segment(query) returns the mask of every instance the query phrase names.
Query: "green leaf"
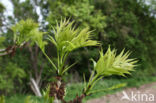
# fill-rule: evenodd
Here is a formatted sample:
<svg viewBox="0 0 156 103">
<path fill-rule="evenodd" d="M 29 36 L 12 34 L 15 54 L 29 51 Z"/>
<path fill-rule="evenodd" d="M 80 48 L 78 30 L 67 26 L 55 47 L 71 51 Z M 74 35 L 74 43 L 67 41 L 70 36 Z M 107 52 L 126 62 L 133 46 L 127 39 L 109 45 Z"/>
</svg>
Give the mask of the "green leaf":
<svg viewBox="0 0 156 103">
<path fill-rule="evenodd" d="M 103 78 L 103 76 L 102 76 L 98 78 L 97 78 L 92 82 L 88 92 L 85 94 L 89 95 L 91 90 L 92 90 L 94 86 L 97 82 Z"/>
<path fill-rule="evenodd" d="M 30 33 L 33 32 L 31 31 L 38 28 L 38 24 L 36 23 L 31 19 L 27 19 L 26 21 L 22 20 L 17 23 L 16 25 L 12 26 L 11 30 L 12 29 L 14 33 L 14 42 L 18 45 L 23 44 L 21 43 L 25 42 L 29 41 L 34 34 Z"/>
<path fill-rule="evenodd" d="M 16 25 L 12 26 L 12 28 L 11 28 L 14 33 L 14 43 L 19 46 L 23 46 L 24 43 L 29 42 L 30 42 L 31 46 L 32 45 L 35 43 L 40 47 L 43 52 L 45 48 L 45 46 L 47 43 L 47 42 L 43 40 L 43 35 L 46 33 L 39 31 L 38 24 L 39 23 L 35 23 L 32 19 L 28 19 L 24 21 L 24 20 L 19 21 Z"/>
<path fill-rule="evenodd" d="M 96 71 L 98 75 L 108 76 L 111 75 L 117 75 L 126 76 L 123 74 L 131 74 L 130 71 L 134 71 L 134 67 L 137 65 L 135 65 L 137 62 L 137 60 L 133 59 L 128 59 L 128 58 L 130 54 L 130 52 L 128 52 L 124 53 L 124 49 L 119 55 L 116 55 L 116 51 L 115 49 L 113 50 L 110 49 L 110 46 L 105 54 L 103 54 L 103 51 L 100 51 L 100 57 L 96 64 L 96 67 L 94 68 Z"/>
<path fill-rule="evenodd" d="M 0 103 L 5 103 L 5 97 L 4 96 L 0 96 Z"/>
<path fill-rule="evenodd" d="M 90 60 L 93 62 L 93 66 L 95 69 L 96 65 L 96 61 L 95 60 L 91 58 Z"/>
<path fill-rule="evenodd" d="M 24 99 L 24 103 L 34 103 L 34 102 L 31 98 L 31 96 L 27 96 L 25 100 Z"/>
<path fill-rule="evenodd" d="M 55 70 L 59 70 L 58 69 L 54 63 L 44 51 L 43 52 L 43 53 L 51 64 L 54 68 Z"/>
<path fill-rule="evenodd" d="M 68 22 L 70 21 L 65 19 L 63 22 L 62 19 L 59 25 L 57 22 L 57 25 L 55 29 L 53 29 L 55 35 L 53 36 L 55 37 L 49 36 L 49 40 L 57 47 L 58 51 L 66 52 L 70 52 L 74 50 L 75 49 L 82 47 L 91 46 L 97 46 L 99 43 L 97 41 L 93 40 L 90 39 L 92 39 L 90 33 L 92 32 L 88 30 L 90 29 L 89 28 L 85 28 L 81 30 L 79 29 L 75 29 L 73 26 L 74 22 Z"/>
<path fill-rule="evenodd" d="M 58 22 L 55 28 L 53 28 L 54 36 L 49 36 L 48 39 L 51 43 L 55 45 L 57 49 L 58 64 L 57 69 L 59 75 L 62 75 L 70 69 L 73 65 L 67 67 L 66 65 L 65 67 L 65 62 L 69 53 L 78 48 L 82 47 L 91 46 L 95 46 L 99 45 L 99 42 L 95 40 L 92 40 L 91 33 L 91 31 L 89 31 L 89 28 L 85 28 L 81 30 L 78 27 L 76 30 L 76 26 L 72 25 L 74 24 L 74 20 L 73 22 L 70 22 L 69 18 L 68 20 L 64 19 L 66 20 L 61 20 L 59 24 Z"/>
<path fill-rule="evenodd" d="M 72 65 L 68 66 L 66 66 L 62 72 L 62 74 L 63 74 L 76 64 L 78 62 L 73 63 Z"/>
<path fill-rule="evenodd" d="M 116 89 L 125 87 L 127 84 L 128 83 L 120 83 L 122 84 L 118 84 L 106 89 L 102 89 L 91 91 L 88 93 L 91 94 L 100 92 L 104 92 Z"/>
<path fill-rule="evenodd" d="M 54 99 L 54 97 L 50 97 L 49 95 L 50 89 L 50 84 L 46 89 L 46 91 L 43 91 L 43 95 L 44 103 L 53 103 Z"/>
</svg>

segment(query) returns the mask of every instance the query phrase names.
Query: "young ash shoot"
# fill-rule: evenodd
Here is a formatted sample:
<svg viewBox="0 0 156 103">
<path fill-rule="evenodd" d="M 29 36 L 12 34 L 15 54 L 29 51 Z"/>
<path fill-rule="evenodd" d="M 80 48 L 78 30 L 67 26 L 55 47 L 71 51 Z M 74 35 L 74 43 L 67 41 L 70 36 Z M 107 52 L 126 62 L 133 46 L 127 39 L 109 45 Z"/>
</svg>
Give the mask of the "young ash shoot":
<svg viewBox="0 0 156 103">
<path fill-rule="evenodd" d="M 110 46 L 105 54 L 104 55 L 102 49 L 100 52 L 100 56 L 98 61 L 97 62 L 92 59 L 92 60 L 94 64 L 94 68 L 91 75 L 88 83 L 84 83 L 86 84 L 84 90 L 84 94 L 88 95 L 94 92 L 99 91 L 104 91 L 107 89 L 101 90 L 92 90 L 97 81 L 98 81 L 104 77 L 107 76 L 115 75 L 124 76 L 125 78 L 125 74 L 132 74 L 129 72 L 134 71 L 134 67 L 136 67 L 137 60 L 135 59 L 128 59 L 128 58 L 130 54 L 129 52 L 124 53 L 124 49 L 119 55 L 116 55 L 116 49 L 112 50 L 111 51 Z M 121 84 L 116 87 L 122 87 L 126 84 Z"/>
<path fill-rule="evenodd" d="M 62 19 L 60 23 L 57 23 L 56 27 L 53 28 L 53 36 L 49 35 L 48 39 L 51 43 L 55 45 L 57 54 L 57 63 L 54 63 L 53 61 L 46 53 L 45 47 L 48 42 L 43 39 L 43 37 L 45 33 L 40 31 L 39 31 L 37 23 L 33 22 L 33 20 L 29 19 L 25 20 L 27 21 L 22 20 L 14 26 L 13 25 L 12 29 L 14 33 L 14 44 L 15 48 L 23 46 L 25 43 L 29 43 L 30 46 L 37 44 L 38 46 L 51 64 L 54 69 L 52 69 L 56 71 L 56 81 L 51 83 L 50 84 L 46 92 L 44 92 L 45 103 L 61 103 L 59 102 L 66 103 L 82 103 L 83 98 L 97 92 L 103 92 L 114 89 L 118 88 L 123 87 L 127 84 L 123 83 L 124 84 L 118 84 L 109 88 L 105 88 L 100 90 L 94 90 L 94 87 L 98 81 L 107 76 L 117 75 L 126 77 L 125 76 L 132 73 L 130 72 L 133 71 L 136 66 L 137 60 L 135 59 L 129 59 L 130 52 L 128 52 L 124 53 L 124 49 L 118 56 L 115 49 L 111 50 L 110 46 L 104 55 L 103 50 L 100 51 L 100 56 L 98 60 L 96 61 L 92 59 L 94 65 L 93 70 L 87 83 L 84 75 L 84 88 L 81 95 L 70 101 L 65 101 L 64 98 L 66 94 L 65 88 L 66 86 L 62 78 L 64 75 L 75 63 L 68 66 L 66 63 L 67 59 L 69 55 L 72 51 L 82 47 L 93 46 L 99 46 L 100 44 L 101 43 L 95 40 L 92 40 L 91 32 L 88 27 L 84 28 L 85 29 L 80 29 L 74 25 L 74 22 L 70 22 L 70 20 L 63 20 Z M 31 101 L 30 97 L 28 97 L 25 103 L 31 103 L 34 101 Z M 4 102 L 4 98 L 0 96 L 0 101 Z"/>
<path fill-rule="evenodd" d="M 70 21 L 65 19 L 63 22 L 62 19 L 60 23 L 57 23 L 57 25 L 54 29 L 53 27 L 54 35 L 55 36 L 49 36 L 49 38 L 48 38 L 52 44 L 53 43 L 56 46 L 57 50 L 57 55 L 58 59 L 57 66 L 55 65 L 49 57 L 48 58 L 52 64 L 55 69 L 56 69 L 59 76 L 61 76 L 71 68 L 74 64 L 69 66 L 66 66 L 65 62 L 69 54 L 70 53 L 74 50 L 82 47 L 91 46 L 98 46 L 100 43 L 98 41 L 92 40 L 91 31 L 89 31 L 89 28 L 85 28 L 81 30 L 73 25 L 75 23 L 73 22 L 68 22 Z"/>
</svg>

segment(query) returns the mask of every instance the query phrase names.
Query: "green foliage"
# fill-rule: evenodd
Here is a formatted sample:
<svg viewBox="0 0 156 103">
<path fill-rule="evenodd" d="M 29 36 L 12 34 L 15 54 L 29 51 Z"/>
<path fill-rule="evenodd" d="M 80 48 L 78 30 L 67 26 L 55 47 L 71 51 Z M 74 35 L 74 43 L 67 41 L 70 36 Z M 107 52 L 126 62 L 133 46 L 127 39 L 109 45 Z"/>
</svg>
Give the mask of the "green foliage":
<svg viewBox="0 0 156 103">
<path fill-rule="evenodd" d="M 156 25 L 156 20 L 151 8 L 152 7 L 146 6 L 143 2 L 139 2 L 144 0 L 114 0 L 92 0 L 92 2 L 88 0 L 56 0 L 53 1 L 49 0 L 26 0 L 26 2 L 19 2 L 19 0 L 12 0 L 14 7 L 14 14 L 15 18 L 11 21 L 10 20 L 9 24 L 15 23 L 13 21 L 18 21 L 24 18 L 31 17 L 35 20 L 38 20 L 38 17 L 36 15 L 35 10 L 33 10 L 33 6 L 30 1 L 34 2 L 35 6 L 40 6 L 42 11 L 45 11 L 45 16 L 43 21 L 47 20 L 50 26 L 56 25 L 55 20 L 60 20 L 64 17 L 74 19 L 76 22 L 70 25 L 77 24 L 81 28 L 88 27 L 95 31 L 93 36 L 98 39 L 103 46 L 104 52 L 108 44 L 116 48 L 120 51 L 124 48 L 129 49 L 127 50 L 133 51 L 132 57 L 138 58 L 140 66 L 137 67 L 141 69 L 135 72 L 135 77 L 141 78 L 156 74 L 155 67 L 156 61 L 155 63 L 156 52 L 155 54 L 156 48 L 156 41 L 155 43 L 156 37 L 155 35 L 156 31 L 155 29 Z M 88 70 L 91 66 L 88 61 L 88 58 L 92 57 L 92 58 L 96 59 L 98 53 L 96 49 L 88 48 L 86 50 L 78 51 L 70 55 L 70 59 L 66 62 L 71 63 L 76 60 L 80 61 L 77 66 L 74 67 L 75 70 L 79 71 L 79 73 L 87 72 L 86 76 L 89 76 Z M 17 35 L 15 42 L 19 45 L 29 41 L 33 44 L 36 39 L 36 42 L 45 53 L 44 48 L 46 42 L 43 42 L 43 33 L 38 30 L 38 25 L 35 30 L 31 28 L 26 33 L 24 29 L 22 31 L 22 27 L 17 26 L 18 32 L 13 34 Z M 30 63 L 25 64 L 20 61 L 26 61 L 21 58 L 26 58 L 30 55 L 25 50 L 24 54 L 27 54 L 22 57 L 20 52 L 16 53 L 18 58 L 20 56 L 21 59 L 16 58 L 15 62 L 20 63 L 19 66 L 23 65 L 26 69 Z M 49 50 L 54 50 L 53 46 L 49 46 L 46 52 L 49 56 L 50 61 L 54 66 L 55 64 L 51 61 L 55 59 L 54 53 Z M 69 69 L 73 65 L 62 68 L 61 63 L 61 56 L 58 64 L 64 71 L 60 71 L 63 73 Z M 70 44 L 72 43 L 64 43 L 67 45 L 71 45 L 72 48 L 75 49 L 75 47 Z M 45 75 L 52 75 L 51 72 L 45 72 Z M 10 43 L 10 39 L 8 38 L 4 41 Z M 26 37 L 29 32 L 32 37 Z M 1 20 L 3 17 L 2 15 L 0 18 L 0 26 L 1 24 Z M 155 3 L 154 0 L 151 0 L 153 5 Z M 20 32 L 25 34 L 20 36 Z M 53 37 L 54 41 L 56 42 L 55 37 Z M 12 33 L 8 32 L 8 33 L 9 36 Z M 113 55 L 115 53 L 109 52 Z M 54 58 L 50 59 L 52 55 Z M 23 36 L 25 39 L 20 38 Z M 37 2 L 41 2 L 38 5 Z M 68 52 L 71 49 L 67 49 Z M 104 57 L 107 55 L 103 55 L 103 59 Z M 58 65 L 54 67 L 59 67 Z M 1 47 L 1 40 L 0 45 Z M 77 28 L 77 26 L 74 27 Z M 47 28 L 44 29 L 47 30 Z M 51 39 L 51 37 L 48 38 Z M 7 61 L 10 62 L 10 60 Z M 106 26 L 107 23 L 107 28 Z"/>
<path fill-rule="evenodd" d="M 127 84 L 125 88 L 121 88 L 115 89 L 108 91 L 102 92 L 98 92 L 89 96 L 88 95 L 85 99 L 86 102 L 89 99 L 97 98 L 101 98 L 100 97 L 108 94 L 112 94 L 122 90 L 129 87 L 140 87 L 140 86 L 145 84 L 154 82 L 156 81 L 156 77 L 151 77 L 147 78 L 143 79 L 143 77 L 140 81 L 140 79 L 128 78 L 124 79 L 110 78 L 106 78 L 105 80 L 101 80 L 98 82 L 97 83 L 94 87 L 95 90 L 100 89 L 100 90 L 105 88 L 109 88 L 113 86 L 114 85 L 118 84 L 122 84 L 126 82 Z M 67 91 L 68 91 L 66 96 L 65 99 L 66 100 L 68 101 L 74 99 L 78 93 L 80 96 L 82 89 L 83 91 L 83 85 L 85 84 L 81 83 L 72 83 L 67 86 Z M 21 94 L 19 95 L 15 94 L 10 97 L 5 97 L 6 99 L 6 103 L 24 103 L 25 99 L 29 96 Z M 43 98 L 38 98 L 34 96 L 30 96 L 32 97 L 30 98 L 38 103 L 44 103 Z"/>
<path fill-rule="evenodd" d="M 1 3 L 0 4 L 0 13 L 3 13 L 5 9 L 4 5 Z"/>
<path fill-rule="evenodd" d="M 14 17 L 9 17 L 9 20 L 10 18 L 12 22 L 16 22 L 17 21 L 15 20 L 19 21 L 23 19 L 26 20 L 27 18 L 31 18 L 36 21 L 38 20 L 38 16 L 36 12 L 36 10 L 34 10 L 34 3 L 33 5 L 32 0 L 26 0 L 22 2 L 19 0 L 12 0 L 10 1 L 14 7 L 13 12 L 14 13 Z M 15 19 L 16 17 L 16 20 Z"/>
<path fill-rule="evenodd" d="M 60 55 L 64 54 L 64 53 L 73 51 L 75 49 L 82 47 L 90 46 L 94 46 L 98 45 L 98 42 L 93 40 L 90 39 L 92 39 L 90 33 L 92 32 L 87 29 L 89 28 L 81 29 L 83 30 L 76 29 L 72 27 L 74 22 L 69 23 L 69 19 L 68 21 L 65 20 L 60 22 L 60 26 L 58 23 L 56 29 L 53 30 L 55 35 L 54 38 L 50 36 L 50 40 L 56 47 L 58 51 L 59 53 L 60 51 Z"/>
<path fill-rule="evenodd" d="M 70 18 L 74 20 L 75 20 L 76 23 L 80 25 L 79 26 L 84 28 L 85 27 L 89 27 L 94 30 L 98 33 L 104 31 L 103 29 L 106 27 L 106 17 L 102 14 L 101 10 L 96 9 L 92 3 L 90 1 L 86 0 L 69 1 L 68 0 L 58 1 L 53 1 L 49 0 L 48 3 L 50 4 L 49 8 L 50 6 L 50 13 L 48 17 L 48 19 L 47 19 L 51 26 L 52 25 L 56 25 L 55 20 L 59 20 L 62 18 L 60 17 L 66 18 Z"/>
<path fill-rule="evenodd" d="M 5 100 L 6 102 L 4 103 L 44 103 L 43 98 L 41 98 L 34 96 L 30 94 L 29 95 L 19 94 L 14 94 L 10 96 L 5 96 Z"/>
<path fill-rule="evenodd" d="M 111 87 L 105 89 L 101 89 L 93 90 L 88 93 L 93 94 L 100 92 L 104 92 L 111 91 L 115 89 L 126 87 L 127 84 L 125 83 L 120 83 L 122 84 L 117 84 Z"/>
<path fill-rule="evenodd" d="M 58 74 L 62 76 L 66 71 L 74 65 L 74 64 L 70 66 L 65 66 L 65 64 L 67 57 L 71 51 L 72 51 L 78 48 L 82 47 L 91 46 L 96 46 L 100 44 L 96 41 L 95 40 L 91 40 L 92 38 L 90 34 L 92 32 L 87 29 L 89 28 L 81 29 L 83 30 L 77 29 L 76 29 L 72 27 L 74 22 L 71 22 L 70 24 L 69 20 L 63 20 L 65 21 L 61 21 L 59 25 L 58 23 L 55 29 L 53 29 L 54 33 L 54 37 L 50 36 L 49 35 L 49 40 L 56 46 L 57 50 L 58 62 L 57 61 L 58 66 L 56 67 L 52 60 L 48 57 L 44 51 L 42 50 L 43 52 L 51 63 L 56 70 L 57 70 Z"/>
<path fill-rule="evenodd" d="M 53 36 L 49 36 L 49 40 L 56 46 L 57 52 L 57 67 L 54 63 L 50 57 L 46 54 L 44 48 L 45 50 L 46 41 L 43 41 L 43 33 L 41 32 L 36 28 L 39 26 L 30 19 L 29 19 L 25 21 L 20 21 L 19 23 L 12 27 L 12 29 L 14 32 L 14 41 L 17 43 L 15 44 L 20 46 L 20 45 L 26 42 L 31 41 L 32 43 L 30 44 L 36 43 L 41 49 L 43 53 L 47 58 L 52 65 L 56 70 L 57 72 L 57 76 L 63 76 L 65 72 L 66 72 L 75 64 L 69 65 L 71 66 L 66 66 L 66 60 L 70 52 L 71 52 L 76 49 L 81 47 L 92 46 L 96 46 L 101 44 L 94 40 L 92 40 L 90 33 L 92 32 L 86 28 L 81 30 L 78 28 L 73 27 L 73 22 L 70 23 L 68 19 L 63 21 L 61 20 L 60 24 L 57 24 L 56 28 L 53 29 L 54 34 L 54 38 Z M 120 84 L 107 89 L 93 91 L 92 89 L 96 83 L 104 77 L 106 76 L 115 75 L 126 76 L 123 74 L 130 74 L 129 70 L 130 71 L 132 71 L 135 66 L 136 61 L 133 59 L 128 59 L 129 54 L 128 52 L 124 54 L 124 49 L 117 57 L 116 55 L 116 51 L 114 50 L 111 51 L 110 46 L 104 56 L 103 51 L 100 52 L 100 57 L 97 63 L 93 60 L 94 65 L 94 69 L 91 75 L 88 83 L 87 84 L 85 79 L 85 84 L 83 93 L 87 95 L 100 91 L 103 91 L 110 90 L 125 86 L 125 84 Z M 53 102 L 53 98 L 49 97 L 49 91 L 48 88 L 46 93 L 45 91 L 45 96 L 46 102 L 50 102 L 49 103 Z M 30 101 L 29 97 L 25 102 Z"/>
<path fill-rule="evenodd" d="M 128 56 L 131 54 L 128 52 L 124 54 L 124 49 L 117 57 L 116 54 L 116 50 L 112 50 L 111 52 L 110 46 L 105 54 L 104 55 L 102 50 L 100 53 L 100 57 L 96 64 L 95 63 L 95 67 L 94 68 L 98 75 L 109 76 L 115 74 L 115 75 L 119 75 L 126 76 L 123 74 L 127 73 L 125 74 L 130 74 L 130 71 L 133 71 L 133 68 L 137 65 L 133 65 L 138 61 L 135 61 L 135 59 L 128 59 Z"/>
<path fill-rule="evenodd" d="M 26 21 L 22 20 L 18 23 L 12 27 L 12 29 L 14 33 L 14 40 L 15 44 L 21 46 L 25 43 L 29 41 L 31 41 L 31 44 L 37 43 L 40 47 L 41 48 L 44 50 L 44 46 L 46 45 L 46 42 L 43 42 L 43 37 L 44 33 L 39 31 L 38 28 L 38 24 L 36 23 L 31 19 L 27 19 Z"/>
<path fill-rule="evenodd" d="M 0 50 L 2 46 L 3 47 L 2 43 L 5 41 L 5 37 L 0 37 Z"/>
<path fill-rule="evenodd" d="M 156 73 L 154 67 L 155 69 L 155 59 L 156 55 L 155 51 L 156 49 L 155 40 L 156 36 L 154 35 L 156 32 L 155 28 L 156 26 L 156 19 L 154 15 L 154 10 L 151 10 L 152 5 L 146 5 L 148 4 L 144 2 L 144 0 L 135 1 L 131 0 L 122 0 L 124 1 L 118 0 L 110 0 L 112 1 L 106 0 L 98 0 L 94 2 L 96 8 L 100 9 L 107 18 L 107 26 L 105 29 L 106 35 L 102 34 L 103 35 L 100 41 L 102 42 L 104 50 L 106 50 L 105 46 L 110 45 L 116 48 L 120 51 L 124 48 L 127 50 L 133 51 L 133 53 L 131 56 L 138 59 L 140 65 L 137 67 L 139 71 L 138 72 L 144 70 L 142 69 L 147 69 L 147 70 L 150 74 L 150 70 L 149 67 L 153 67 L 153 71 L 155 71 L 150 75 L 155 75 Z M 144 72 L 145 76 L 147 72 Z M 148 0 L 151 1 L 153 0 Z"/>
<path fill-rule="evenodd" d="M 38 28 L 38 24 L 36 23 L 31 19 L 27 19 L 26 21 L 22 20 L 18 23 L 12 27 L 12 29 L 14 33 L 14 41 L 17 45 L 21 45 L 23 43 L 28 41 L 36 34 L 31 33 Z"/>
<path fill-rule="evenodd" d="M 44 103 L 53 103 L 54 101 L 54 97 L 50 97 L 49 95 L 50 91 L 50 87 L 49 85 L 46 89 L 46 91 L 43 91 L 43 95 Z"/>
<path fill-rule="evenodd" d="M 146 0 L 143 2 L 148 2 L 150 6 L 150 10 L 153 14 L 154 15 L 155 15 L 156 5 L 156 1 L 154 0 Z"/>
<path fill-rule="evenodd" d="M 5 97 L 4 96 L 0 96 L 0 103 L 5 103 Z"/>
<path fill-rule="evenodd" d="M 5 19 L 4 13 L 5 9 L 6 9 L 4 5 L 0 2 L 0 36 L 3 31 L 2 28 L 4 24 L 4 17 Z"/>
<path fill-rule="evenodd" d="M 36 103 L 31 99 L 30 95 L 29 97 L 28 95 L 24 101 L 24 103 Z"/>
<path fill-rule="evenodd" d="M 131 74 L 130 71 L 133 71 L 135 66 L 136 66 L 137 61 L 134 59 L 128 59 L 128 58 L 130 54 L 129 52 L 128 52 L 124 54 L 124 50 L 118 55 L 116 57 L 116 50 L 112 50 L 111 52 L 110 46 L 105 54 L 103 54 L 103 51 L 100 51 L 100 57 L 98 61 L 96 62 L 93 60 L 92 60 L 94 64 L 94 69 L 91 75 L 88 83 L 86 83 L 85 77 L 84 80 L 85 83 L 84 88 L 84 93 L 86 93 L 88 95 L 92 93 L 94 93 L 99 91 L 103 92 L 101 91 L 111 90 L 109 89 L 114 89 L 116 88 L 125 86 L 125 84 L 120 84 L 110 88 L 101 90 L 97 90 L 93 91 L 92 89 L 96 83 L 104 77 L 107 76 L 116 75 L 125 76 L 125 74 Z"/>
<path fill-rule="evenodd" d="M 79 30 L 79 29 L 72 28 L 74 22 L 69 23 L 69 19 L 68 21 L 64 20 L 65 21 L 61 21 L 60 25 L 58 24 L 57 23 L 56 29 L 53 29 L 54 35 L 55 33 L 54 37 L 50 36 L 49 35 L 49 40 L 56 46 L 57 50 L 57 65 L 58 63 L 57 67 L 50 58 L 46 55 L 45 51 L 41 49 L 54 68 L 57 70 L 58 76 L 63 76 L 64 73 L 68 71 L 67 70 L 73 66 L 74 65 L 68 66 L 70 67 L 65 66 L 65 62 L 67 57 L 71 51 L 78 48 L 88 46 L 95 46 L 100 44 L 96 41 L 91 40 L 90 31 L 89 33 L 88 29 Z M 109 47 L 107 51 L 104 56 L 103 53 L 103 51 L 100 52 L 100 57 L 97 63 L 93 60 L 94 64 L 94 70 L 91 75 L 88 83 L 87 84 L 85 79 L 85 84 L 83 93 L 87 95 L 100 91 L 104 91 L 114 89 L 125 86 L 125 84 L 120 84 L 107 89 L 92 91 L 92 89 L 97 82 L 98 81 L 104 77 L 104 76 L 117 75 L 126 76 L 123 74 L 130 74 L 129 70 L 130 71 L 132 71 L 135 66 L 134 63 L 138 62 L 133 59 L 128 59 L 128 56 L 131 54 L 127 52 L 128 53 L 123 54 L 124 50 L 117 56 L 116 55 L 116 51 L 114 50 L 111 51 L 111 50 Z M 48 89 L 47 92 L 45 94 L 48 101 L 51 100 L 49 96 L 48 95 Z"/>
<path fill-rule="evenodd" d="M 20 85 L 22 84 L 22 80 L 26 75 L 23 69 L 19 68 L 16 64 L 10 63 L 9 63 L 5 66 L 1 66 L 0 69 L 0 74 L 1 72 L 0 77 L 0 91 L 4 92 L 5 93 L 13 92 L 14 90 L 19 89 L 15 86 L 16 84 Z"/>
<path fill-rule="evenodd" d="M 40 30 L 35 29 L 31 31 L 31 35 L 33 35 L 31 39 L 31 43 L 34 42 L 40 47 L 43 52 L 45 48 L 45 45 L 48 43 L 45 41 L 43 41 L 43 37 L 45 33 L 43 32 L 38 31 Z"/>
</svg>

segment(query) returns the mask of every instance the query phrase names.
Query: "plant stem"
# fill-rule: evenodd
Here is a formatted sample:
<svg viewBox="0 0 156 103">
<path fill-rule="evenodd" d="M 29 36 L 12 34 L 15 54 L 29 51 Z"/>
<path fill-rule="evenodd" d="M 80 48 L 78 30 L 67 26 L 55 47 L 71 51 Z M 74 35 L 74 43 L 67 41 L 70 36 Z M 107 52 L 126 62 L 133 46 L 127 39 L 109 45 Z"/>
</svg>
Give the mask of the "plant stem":
<svg viewBox="0 0 156 103">
<path fill-rule="evenodd" d="M 43 50 L 43 53 L 52 65 L 53 66 L 56 71 L 57 69 L 57 68 L 55 64 L 53 62 L 47 55 Z"/>
</svg>

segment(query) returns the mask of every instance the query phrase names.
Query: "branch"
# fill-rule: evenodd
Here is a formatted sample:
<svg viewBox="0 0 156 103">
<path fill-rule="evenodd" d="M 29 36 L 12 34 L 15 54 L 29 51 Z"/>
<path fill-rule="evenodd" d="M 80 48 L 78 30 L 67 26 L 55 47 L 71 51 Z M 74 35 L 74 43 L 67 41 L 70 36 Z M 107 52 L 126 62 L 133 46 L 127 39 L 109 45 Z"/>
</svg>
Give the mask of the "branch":
<svg viewBox="0 0 156 103">
<path fill-rule="evenodd" d="M 2 53 L 0 53 L 0 56 L 4 56 L 9 54 L 13 52 L 13 50 L 9 50 L 9 51 Z"/>
<path fill-rule="evenodd" d="M 0 52 L 3 52 L 1 53 L 0 54 L 0 56 L 8 55 L 9 54 L 14 55 L 14 54 L 16 50 L 16 48 L 21 48 L 23 46 L 18 47 L 17 45 L 14 45 L 10 46 L 4 49 L 0 49 Z M 25 44 L 24 42 L 23 44 Z"/>
<path fill-rule="evenodd" d="M 30 85 L 36 96 L 42 97 L 40 96 L 42 96 L 38 86 L 34 79 L 32 78 L 30 78 Z"/>
<path fill-rule="evenodd" d="M 54 63 L 48 56 L 44 51 L 43 53 L 52 65 L 56 71 L 57 70 L 58 70 L 55 64 Z"/>
<path fill-rule="evenodd" d="M 5 49 L 0 49 L 0 52 L 5 52 L 7 50 Z"/>
<path fill-rule="evenodd" d="M 30 53 L 31 64 L 32 64 L 34 72 L 35 72 L 34 75 L 35 73 L 35 78 L 37 78 L 37 62 L 34 55 L 32 48 L 32 47 L 29 46 L 28 48 Z"/>
<path fill-rule="evenodd" d="M 43 70 L 43 62 L 40 67 L 40 72 L 39 70 L 38 78 L 36 80 L 37 84 L 40 85 L 41 85 L 41 78 Z"/>
</svg>

